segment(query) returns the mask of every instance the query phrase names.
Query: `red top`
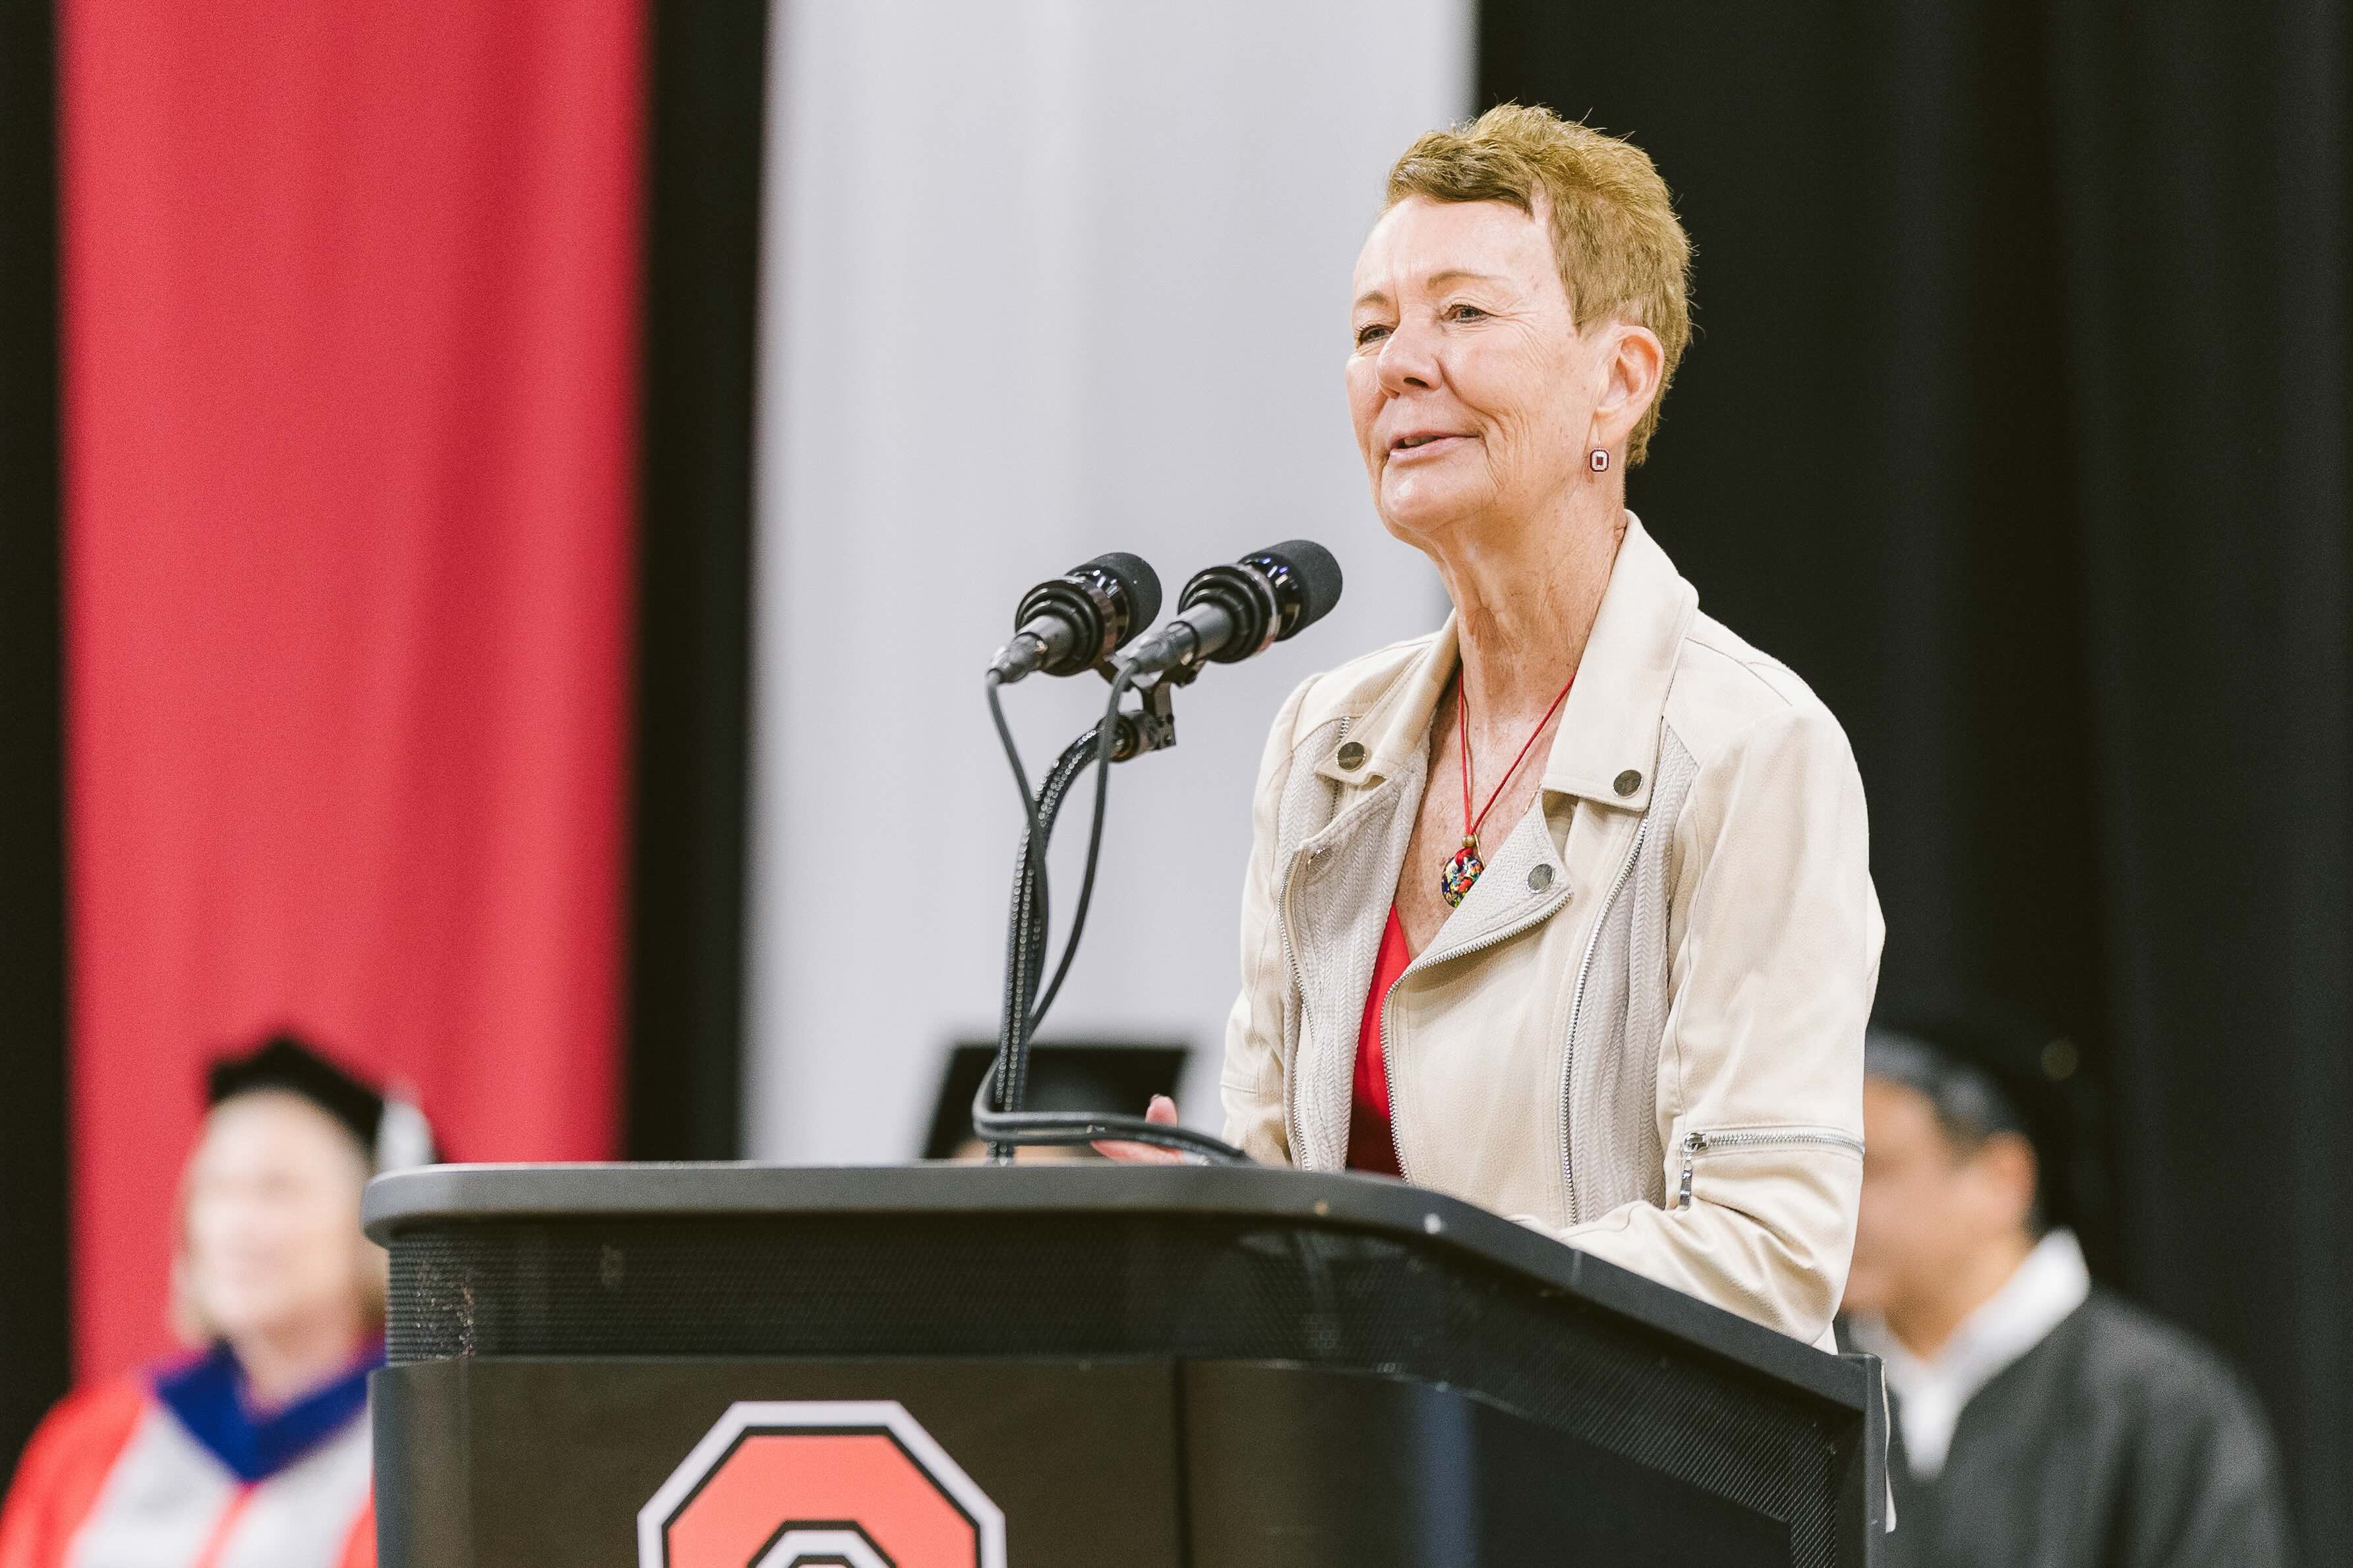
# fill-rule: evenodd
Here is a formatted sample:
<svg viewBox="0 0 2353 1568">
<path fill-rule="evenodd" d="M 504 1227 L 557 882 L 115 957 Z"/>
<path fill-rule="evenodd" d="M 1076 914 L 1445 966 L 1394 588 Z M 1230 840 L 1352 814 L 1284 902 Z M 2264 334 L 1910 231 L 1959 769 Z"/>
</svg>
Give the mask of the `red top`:
<svg viewBox="0 0 2353 1568">
<path fill-rule="evenodd" d="M 1383 1005 L 1390 990 L 1412 961 L 1406 937 L 1393 902 L 1388 917 L 1361 1022 L 1355 1064 L 1347 1165 L 1350 1169 L 1402 1177 L 1393 1138 L 1389 1090 L 1382 1029 Z"/>
</svg>

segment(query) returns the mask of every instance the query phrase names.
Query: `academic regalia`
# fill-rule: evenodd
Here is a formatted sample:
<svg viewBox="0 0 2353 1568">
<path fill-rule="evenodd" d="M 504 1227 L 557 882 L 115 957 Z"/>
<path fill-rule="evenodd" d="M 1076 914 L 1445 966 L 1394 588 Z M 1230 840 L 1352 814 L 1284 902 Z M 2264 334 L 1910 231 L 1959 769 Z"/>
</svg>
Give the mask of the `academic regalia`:
<svg viewBox="0 0 2353 1568">
<path fill-rule="evenodd" d="M 0 1514 L 0 1568 L 374 1568 L 375 1561 L 366 1378 L 384 1360 L 380 1341 L 353 1364 L 285 1408 L 257 1415 L 247 1401 L 245 1374 L 227 1345 L 147 1376 L 124 1378 L 74 1394 L 50 1413 L 24 1453 Z M 206 1100 L 214 1107 L 243 1094 L 275 1090 L 301 1096 L 343 1124 L 378 1172 L 432 1160 L 432 1131 L 417 1108 L 384 1096 L 296 1037 L 280 1034 L 247 1055 L 218 1060 L 208 1074 Z"/>
<path fill-rule="evenodd" d="M 1902 1396 L 1891 1386 L 1889 1471 L 1896 1524 L 1886 1543 L 1885 1568 L 2286 1568 L 2294 1557 L 2273 1445 L 2254 1401 L 2218 1358 L 2189 1336 L 2087 1281 L 2054 1322 L 1964 1397 L 1949 1427 L 1939 1422 L 1926 1447 L 1948 1440 L 1940 1463 L 1915 1466 L 1905 1448 Z M 1842 1337 L 1867 1349 L 1872 1336 L 1848 1325 Z"/>
<path fill-rule="evenodd" d="M 375 1558 L 365 1379 L 382 1359 L 380 1346 L 340 1377 L 282 1410 L 257 1416 L 244 1401 L 244 1375 L 225 1346 L 151 1377 L 121 1379 L 71 1396 L 50 1413 L 24 1453 L 0 1521 L 0 1568 L 374 1568 Z"/>
</svg>

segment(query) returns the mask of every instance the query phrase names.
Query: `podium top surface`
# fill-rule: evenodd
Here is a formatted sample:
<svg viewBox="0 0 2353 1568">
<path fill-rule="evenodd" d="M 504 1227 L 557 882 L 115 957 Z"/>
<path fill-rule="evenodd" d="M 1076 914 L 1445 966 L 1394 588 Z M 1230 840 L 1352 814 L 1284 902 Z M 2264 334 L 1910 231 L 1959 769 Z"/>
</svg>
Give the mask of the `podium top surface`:
<svg viewBox="0 0 2353 1568">
<path fill-rule="evenodd" d="M 1861 1412 L 1872 1399 L 1870 1377 L 1862 1363 L 1829 1354 L 1457 1199 L 1380 1178 L 1257 1167 L 1073 1163 L 1003 1166 L 939 1163 L 866 1167 L 800 1167 L 749 1163 L 436 1165 L 379 1177 L 367 1189 L 363 1217 L 370 1236 L 388 1246 L 406 1234 L 484 1222 L 888 1216 L 968 1215 L 980 1226 L 990 1217 L 1062 1213 L 1254 1220 L 1371 1234 L 1464 1255 L 1549 1294 L 1563 1295 L 1840 1405 Z"/>
</svg>

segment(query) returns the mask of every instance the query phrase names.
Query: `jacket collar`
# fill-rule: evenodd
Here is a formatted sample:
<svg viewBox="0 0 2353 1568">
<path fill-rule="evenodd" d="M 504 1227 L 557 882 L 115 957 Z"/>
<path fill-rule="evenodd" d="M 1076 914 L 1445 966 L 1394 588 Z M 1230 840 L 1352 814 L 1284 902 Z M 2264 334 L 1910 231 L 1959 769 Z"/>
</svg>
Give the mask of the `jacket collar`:
<svg viewBox="0 0 2353 1568">
<path fill-rule="evenodd" d="M 1683 641 L 1696 616 L 1697 594 L 1631 512 L 1541 781 L 1544 790 L 1630 810 L 1646 809 L 1656 770 L 1662 716 Z M 1364 785 L 1398 774 L 1408 758 L 1424 754 L 1431 719 L 1460 660 L 1457 618 L 1451 615 L 1426 648 L 1317 761 L 1317 774 L 1345 784 Z M 1352 744 L 1366 748 L 1356 767 L 1345 766 L 1342 752 Z"/>
</svg>

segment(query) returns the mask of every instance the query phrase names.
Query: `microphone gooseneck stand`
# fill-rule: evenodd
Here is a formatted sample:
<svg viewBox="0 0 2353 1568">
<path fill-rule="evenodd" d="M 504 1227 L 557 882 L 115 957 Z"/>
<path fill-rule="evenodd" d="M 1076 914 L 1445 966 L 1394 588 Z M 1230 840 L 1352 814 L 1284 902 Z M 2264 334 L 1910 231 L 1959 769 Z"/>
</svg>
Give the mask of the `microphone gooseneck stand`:
<svg viewBox="0 0 2353 1568">
<path fill-rule="evenodd" d="M 1006 1163 L 1020 1144 L 1071 1145 L 1113 1138 L 1172 1149 L 1203 1162 L 1248 1163 L 1248 1157 L 1223 1142 L 1188 1129 L 1110 1112 L 1039 1112 L 1024 1110 L 1030 1042 L 1067 974 L 1082 933 L 1100 856 L 1110 764 L 1176 743 L 1169 700 L 1177 679 L 1163 679 L 1143 690 L 1141 708 L 1123 713 L 1119 701 L 1135 680 L 1133 668 L 1106 666 L 1102 669 L 1112 687 L 1103 718 L 1063 749 L 1033 797 L 1001 704 L 998 676 L 991 672 L 987 688 L 992 716 L 1024 805 L 1027 822 L 1011 900 L 997 1056 L 976 1095 L 972 1114 L 976 1133 L 988 1141 L 992 1159 Z M 1060 958 L 1040 997 L 1039 976 L 1050 943 L 1046 847 L 1069 791 L 1092 762 L 1096 773 L 1092 821 L 1081 890 Z"/>
</svg>

